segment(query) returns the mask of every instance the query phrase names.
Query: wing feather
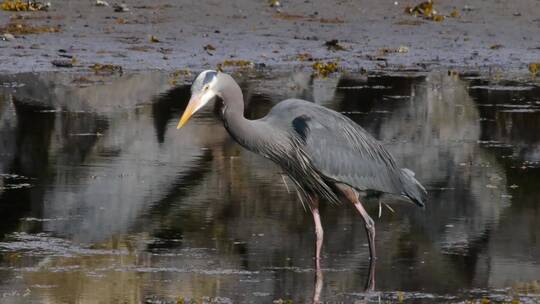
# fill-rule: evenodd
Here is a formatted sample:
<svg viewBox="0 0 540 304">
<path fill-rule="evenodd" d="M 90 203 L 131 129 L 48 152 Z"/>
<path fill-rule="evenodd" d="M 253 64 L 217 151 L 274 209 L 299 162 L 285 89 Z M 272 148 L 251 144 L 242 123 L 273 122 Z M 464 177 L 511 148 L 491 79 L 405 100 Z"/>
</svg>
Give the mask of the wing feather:
<svg viewBox="0 0 540 304">
<path fill-rule="evenodd" d="M 400 179 L 400 170 L 393 159 L 385 148 L 361 127 L 343 115 L 327 109 L 318 107 L 312 109 L 308 115 L 312 117 L 308 122 L 309 134 L 306 138 L 303 148 L 310 157 L 315 167 L 319 169 L 323 175 L 331 179 L 345 183 L 361 190 L 372 190 L 389 193 L 401 194 Z"/>
<path fill-rule="evenodd" d="M 302 150 L 309 158 L 314 167 L 327 179 L 347 184 L 359 190 L 368 191 L 374 191 L 407 196 L 422 206 L 425 195 L 425 189 L 410 175 L 397 166 L 393 158 L 380 142 L 374 138 L 360 126 L 345 116 L 327 108 L 302 100 L 286 100 L 274 107 L 269 116 L 273 120 L 286 120 L 290 121 L 290 135 L 296 138 L 297 148 Z"/>
</svg>

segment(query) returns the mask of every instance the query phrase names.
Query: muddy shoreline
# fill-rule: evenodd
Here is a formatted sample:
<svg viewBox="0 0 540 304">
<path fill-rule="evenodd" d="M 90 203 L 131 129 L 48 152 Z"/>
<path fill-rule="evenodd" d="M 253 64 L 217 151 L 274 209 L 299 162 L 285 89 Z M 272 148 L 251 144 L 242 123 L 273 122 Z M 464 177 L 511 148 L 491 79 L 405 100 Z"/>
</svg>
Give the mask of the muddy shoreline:
<svg viewBox="0 0 540 304">
<path fill-rule="evenodd" d="M 0 34 L 8 33 L 7 27 L 11 24 L 55 29 L 52 33 L 26 34 L 15 33 L 0 42 L 0 73 L 40 72 L 45 71 L 86 71 L 95 63 L 120 65 L 126 71 L 154 70 L 171 71 L 182 69 L 197 70 L 214 67 L 227 60 L 246 60 L 258 67 L 277 69 L 288 69 L 292 66 L 310 69 L 313 61 L 336 61 L 344 71 L 427 71 L 443 68 L 466 72 L 477 72 L 487 76 L 526 79 L 530 76 L 527 65 L 540 60 L 540 0 L 521 0 L 512 2 L 470 1 L 436 2 L 435 8 L 439 14 L 446 16 L 445 20 L 438 22 L 407 15 L 403 8 L 418 3 L 411 1 L 343 1 L 333 2 L 323 1 L 283 2 L 279 9 L 272 7 L 265 1 L 211 1 L 182 3 L 143 0 L 126 2 L 127 12 L 114 12 L 112 0 L 109 6 L 96 6 L 94 1 L 70 1 L 66 3 L 52 1 L 48 12 L 12 12 L 0 11 Z M 73 67 L 64 68 L 53 65 L 53 60 L 72 60 Z M 338 39 L 340 48 L 328 47 L 325 42 Z M 458 17 L 449 17 L 452 11 L 458 12 Z"/>
</svg>

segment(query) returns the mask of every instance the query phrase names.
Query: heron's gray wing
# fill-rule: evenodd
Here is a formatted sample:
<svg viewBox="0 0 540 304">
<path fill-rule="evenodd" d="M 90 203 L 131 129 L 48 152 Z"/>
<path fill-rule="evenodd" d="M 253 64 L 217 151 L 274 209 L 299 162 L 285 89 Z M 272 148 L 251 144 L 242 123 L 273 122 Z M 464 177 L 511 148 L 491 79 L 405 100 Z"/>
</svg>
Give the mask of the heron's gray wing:
<svg viewBox="0 0 540 304">
<path fill-rule="evenodd" d="M 299 116 L 293 120 L 293 128 L 298 134 L 304 149 L 316 168 L 324 175 L 329 178 L 349 185 L 361 190 L 371 190 L 402 195 L 402 188 L 400 184 L 401 169 L 396 165 L 394 160 L 383 146 L 361 127 L 343 115 L 324 108 L 313 108 L 305 114 Z"/>
<path fill-rule="evenodd" d="M 393 158 L 380 142 L 374 138 L 360 126 L 342 114 L 321 106 L 303 100 L 288 100 L 277 105 L 272 116 L 281 121 L 286 120 L 290 122 L 290 135 L 294 138 L 298 149 L 302 149 L 309 158 L 313 165 L 325 178 L 347 184 L 359 190 L 370 190 L 406 196 L 422 206 L 425 199 L 425 190 L 416 180 L 410 170 L 406 170 L 399 168 Z"/>
</svg>

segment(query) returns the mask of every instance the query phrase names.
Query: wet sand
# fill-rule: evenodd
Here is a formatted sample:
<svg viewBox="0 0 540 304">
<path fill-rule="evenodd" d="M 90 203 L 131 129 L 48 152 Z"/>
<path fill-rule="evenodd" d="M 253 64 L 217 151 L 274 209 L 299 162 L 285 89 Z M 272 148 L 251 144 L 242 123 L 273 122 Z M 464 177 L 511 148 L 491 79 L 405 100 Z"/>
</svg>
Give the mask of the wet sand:
<svg viewBox="0 0 540 304">
<path fill-rule="evenodd" d="M 458 18 L 449 17 L 440 23 L 407 15 L 403 9 L 408 5 L 416 5 L 417 1 L 283 1 L 279 12 L 265 1 L 157 1 L 126 1 L 128 12 L 115 12 L 111 6 L 97 7 L 94 1 L 51 1 L 51 9 L 47 12 L 32 12 L 16 13 L 0 11 L 0 28 L 10 22 L 44 26 L 59 27 L 61 32 L 20 35 L 9 41 L 0 41 L 0 72 L 16 72 L 66 70 L 88 70 L 88 66 L 97 63 L 108 63 L 120 65 L 127 70 L 164 70 L 212 68 L 225 60 L 245 60 L 271 68 L 289 67 L 293 65 L 310 66 L 312 62 L 299 60 L 298 54 L 307 54 L 316 60 L 337 60 L 344 70 L 430 70 L 436 67 L 452 68 L 465 71 L 479 71 L 485 74 L 528 75 L 527 64 L 540 60 L 540 0 L 503 1 L 437 1 L 435 7 L 439 14 L 449 16 L 454 9 L 460 14 Z M 66 54 L 77 58 L 73 68 L 54 67 L 50 62 Z M 323 43 L 336 38 L 346 50 L 329 50 Z M 408 52 L 382 54 L 381 49 L 394 50 L 401 47 Z"/>
</svg>

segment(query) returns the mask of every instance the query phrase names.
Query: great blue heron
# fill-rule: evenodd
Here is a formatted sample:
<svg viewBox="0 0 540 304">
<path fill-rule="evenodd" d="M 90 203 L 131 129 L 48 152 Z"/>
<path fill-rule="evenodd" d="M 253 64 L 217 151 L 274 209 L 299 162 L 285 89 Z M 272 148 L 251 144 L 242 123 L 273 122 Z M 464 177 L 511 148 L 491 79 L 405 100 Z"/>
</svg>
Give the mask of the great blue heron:
<svg viewBox="0 0 540 304">
<path fill-rule="evenodd" d="M 216 96 L 222 99 L 223 105 L 221 112 L 224 125 L 230 135 L 243 147 L 275 162 L 285 171 L 296 186 L 302 200 L 306 202 L 311 211 L 315 225 L 316 240 L 315 253 L 317 270 L 320 271 L 320 255 L 323 239 L 323 231 L 319 211 L 319 199 L 323 198 L 332 203 L 339 203 L 341 198 L 350 201 L 363 217 L 368 237 L 371 262 L 376 258 L 374 222 L 364 208 L 360 199 L 368 195 L 390 194 L 399 196 L 420 206 L 424 206 L 427 194 L 425 188 L 415 179 L 412 170 L 399 168 L 390 153 L 375 139 L 361 127 L 342 114 L 310 102 L 297 99 L 287 99 L 274 106 L 265 117 L 257 120 L 249 120 L 244 117 L 244 101 L 241 89 L 231 76 L 225 73 L 208 70 L 198 75 L 192 86 L 192 95 L 187 107 L 181 118 L 177 128 L 181 128 L 193 114 Z"/>
</svg>

